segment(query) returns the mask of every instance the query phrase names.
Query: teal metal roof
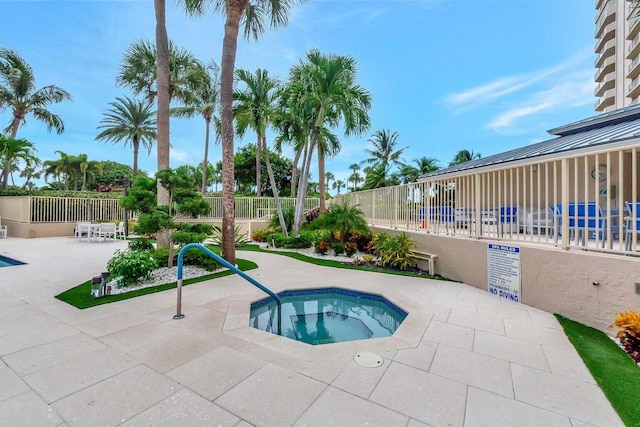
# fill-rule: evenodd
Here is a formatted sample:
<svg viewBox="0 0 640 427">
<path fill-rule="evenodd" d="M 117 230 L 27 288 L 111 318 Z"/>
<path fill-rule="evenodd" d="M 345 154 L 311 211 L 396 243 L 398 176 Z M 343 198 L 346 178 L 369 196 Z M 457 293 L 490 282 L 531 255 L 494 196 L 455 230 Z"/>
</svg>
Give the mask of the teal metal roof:
<svg viewBox="0 0 640 427">
<path fill-rule="evenodd" d="M 420 179 L 473 169 L 557 153 L 564 153 L 588 147 L 594 147 L 628 140 L 640 137 L 640 105 L 634 105 L 579 121 L 560 127 L 549 130 L 549 133 L 560 136 L 556 138 L 497 154 L 445 168 L 421 176 Z"/>
</svg>

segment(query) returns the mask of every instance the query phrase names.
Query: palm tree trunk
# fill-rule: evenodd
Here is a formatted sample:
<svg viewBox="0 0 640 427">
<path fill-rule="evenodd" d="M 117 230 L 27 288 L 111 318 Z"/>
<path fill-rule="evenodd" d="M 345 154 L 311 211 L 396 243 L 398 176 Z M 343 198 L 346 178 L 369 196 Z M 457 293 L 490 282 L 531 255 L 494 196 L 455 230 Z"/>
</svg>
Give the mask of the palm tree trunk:
<svg viewBox="0 0 640 427">
<path fill-rule="evenodd" d="M 2 189 L 6 191 L 8 184 L 8 174 L 10 167 L 10 162 L 7 158 L 7 160 L 4 165 L 4 167 L 2 171 Z"/>
<path fill-rule="evenodd" d="M 139 140 L 137 135 L 134 135 L 133 138 L 132 142 L 133 150 L 133 166 L 132 170 L 134 178 L 138 173 L 138 167 L 139 145 Z"/>
<path fill-rule="evenodd" d="M 282 232 L 288 238 L 288 232 L 285 220 L 284 219 L 282 208 L 280 203 L 279 194 L 269 156 L 269 152 L 266 141 L 266 137 L 262 136 L 262 144 L 264 149 L 265 157 L 265 161 L 270 182 L 272 189 L 273 195 L 278 217 Z"/>
<path fill-rule="evenodd" d="M 258 132 L 257 136 L 256 151 L 256 196 L 261 197 L 261 148 L 262 142 L 261 144 L 262 139 L 260 134 Z"/>
<path fill-rule="evenodd" d="M 157 170 L 160 171 L 169 167 L 170 142 L 169 125 L 170 87 L 168 36 L 166 26 L 166 5 L 165 0 L 154 0 L 156 23 L 157 91 L 157 101 L 158 105 L 157 114 Z M 169 206 L 169 193 L 158 180 L 157 187 L 157 199 L 158 205 Z M 161 230 L 157 235 L 157 244 L 161 247 L 168 247 L 170 244 L 170 230 Z"/>
<path fill-rule="evenodd" d="M 319 207 L 321 212 L 324 212 L 326 209 L 326 195 L 325 170 L 324 153 L 321 146 L 318 146 L 318 157 L 319 191 Z"/>
<path fill-rule="evenodd" d="M 14 115 L 14 116 L 11 127 L 11 137 L 14 138 L 16 137 L 20 124 L 21 118 L 18 116 Z"/>
<path fill-rule="evenodd" d="M 293 163 L 292 169 L 291 190 L 291 197 L 296 197 L 297 172 L 299 162 L 301 154 L 303 150 L 301 149 L 297 151 L 296 151 Z"/>
<path fill-rule="evenodd" d="M 221 116 L 222 150 L 222 165 L 223 179 L 222 202 L 223 211 L 222 226 L 222 255 L 230 264 L 235 264 L 234 218 L 235 214 L 234 197 L 234 145 L 233 112 L 232 106 L 233 100 L 233 78 L 240 21 L 249 0 L 227 0 L 226 13 L 225 32 L 223 40 L 221 68 Z"/>
<path fill-rule="evenodd" d="M 317 125 L 313 131 L 311 136 L 311 140 L 309 147 L 300 177 L 296 201 L 293 232 L 296 236 L 299 232 L 301 227 L 302 215 L 304 212 L 304 204 L 308 183 L 311 162 L 313 151 L 315 148 L 319 134 L 320 129 Z"/>
<path fill-rule="evenodd" d="M 205 134 L 205 138 L 204 157 L 203 161 L 202 180 L 201 192 L 204 196 L 206 192 L 207 173 L 208 157 L 209 144 L 210 130 L 210 124 L 211 118 L 205 118 L 206 125 Z"/>
</svg>

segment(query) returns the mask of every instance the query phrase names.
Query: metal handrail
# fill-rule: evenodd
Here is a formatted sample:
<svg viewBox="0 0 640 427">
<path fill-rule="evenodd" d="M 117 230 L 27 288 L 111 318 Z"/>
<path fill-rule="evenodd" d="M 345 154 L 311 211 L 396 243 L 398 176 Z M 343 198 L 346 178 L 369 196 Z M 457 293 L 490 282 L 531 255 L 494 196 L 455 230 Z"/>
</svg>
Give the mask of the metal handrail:
<svg viewBox="0 0 640 427">
<path fill-rule="evenodd" d="M 184 254 L 188 249 L 197 248 L 222 265 L 243 278 L 273 298 L 276 302 L 278 310 L 278 335 L 281 335 L 281 311 L 282 301 L 278 295 L 227 261 L 201 244 L 191 243 L 184 246 L 180 251 L 178 255 L 177 289 L 177 307 L 176 314 L 172 318 L 176 320 L 185 318 L 185 316 L 181 311 L 183 272 L 183 262 Z"/>
</svg>

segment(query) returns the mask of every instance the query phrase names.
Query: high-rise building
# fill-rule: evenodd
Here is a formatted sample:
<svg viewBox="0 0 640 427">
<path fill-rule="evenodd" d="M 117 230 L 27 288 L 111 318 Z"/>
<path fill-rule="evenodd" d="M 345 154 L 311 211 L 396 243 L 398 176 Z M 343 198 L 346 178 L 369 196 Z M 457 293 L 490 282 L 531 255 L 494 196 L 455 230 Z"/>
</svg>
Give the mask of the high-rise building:
<svg viewBox="0 0 640 427">
<path fill-rule="evenodd" d="M 599 112 L 606 112 L 634 104 L 640 103 L 640 16 L 638 16 L 638 0 L 595 0 L 596 11 L 595 50 L 596 55 L 595 66 L 596 70 L 595 77 L 596 86 L 595 95 L 598 99 L 595 105 L 595 110 Z"/>
</svg>

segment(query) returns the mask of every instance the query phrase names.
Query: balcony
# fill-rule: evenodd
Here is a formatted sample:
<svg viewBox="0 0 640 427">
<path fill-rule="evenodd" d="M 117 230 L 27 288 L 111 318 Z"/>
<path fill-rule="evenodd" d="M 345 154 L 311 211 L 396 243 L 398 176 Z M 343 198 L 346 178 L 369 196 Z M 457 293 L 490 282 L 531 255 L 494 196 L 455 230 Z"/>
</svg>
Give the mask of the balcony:
<svg viewBox="0 0 640 427">
<path fill-rule="evenodd" d="M 610 56 L 605 59 L 601 68 L 597 69 L 594 78 L 595 82 L 598 83 L 603 81 L 606 75 L 610 74 L 615 72 L 616 66 L 616 56 Z"/>
<path fill-rule="evenodd" d="M 614 105 L 615 101 L 615 88 L 605 91 L 605 95 L 597 101 L 594 106 L 594 109 L 599 112 L 603 112 L 606 108 Z"/>
<path fill-rule="evenodd" d="M 632 79 L 636 78 L 640 73 L 640 56 L 638 57 L 637 57 L 628 65 L 627 70 L 627 78 Z"/>
<path fill-rule="evenodd" d="M 627 39 L 632 39 L 636 37 L 640 32 L 640 17 L 636 16 L 634 17 L 629 19 L 628 21 L 629 31 L 628 29 Z"/>
<path fill-rule="evenodd" d="M 616 3 L 609 1 L 604 8 L 600 9 L 597 17 L 596 22 L 595 38 L 600 38 L 603 31 L 606 26 L 611 23 L 615 22 L 616 18 Z"/>
<path fill-rule="evenodd" d="M 640 76 L 634 78 L 628 86 L 627 97 L 630 98 L 634 98 L 640 95 Z"/>
<path fill-rule="evenodd" d="M 595 46 L 595 53 L 597 54 L 601 53 L 604 49 L 604 47 L 608 41 L 615 39 L 616 33 L 616 23 L 612 22 L 605 26 L 604 30 L 602 34 L 598 39 Z"/>
<path fill-rule="evenodd" d="M 597 86 L 594 92 L 594 96 L 599 98 L 604 96 L 605 92 L 615 87 L 615 79 L 613 75 L 610 75 L 608 79 L 607 79 L 603 82 L 597 85 Z"/>
<path fill-rule="evenodd" d="M 626 58 L 629 59 L 633 60 L 639 53 L 640 55 L 640 34 L 637 34 L 633 39 L 628 45 Z"/>
<path fill-rule="evenodd" d="M 603 61 L 607 58 L 615 55 L 616 51 L 616 47 L 615 38 L 605 43 L 602 53 L 598 54 L 594 62 L 594 67 L 599 68 L 603 66 Z"/>
<path fill-rule="evenodd" d="M 596 0 L 595 3 L 595 9 L 598 10 L 600 9 L 605 0 Z"/>
<path fill-rule="evenodd" d="M 630 2 L 627 7 L 627 19 L 631 18 L 634 14 L 637 15 L 638 13 L 639 8 L 637 3 L 633 2 Z"/>
</svg>

